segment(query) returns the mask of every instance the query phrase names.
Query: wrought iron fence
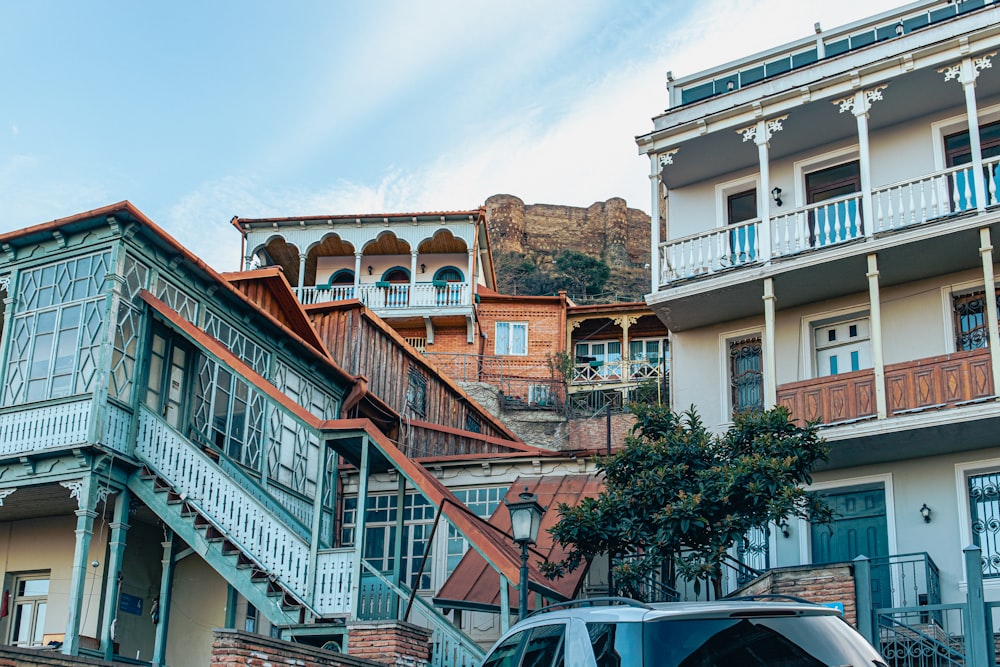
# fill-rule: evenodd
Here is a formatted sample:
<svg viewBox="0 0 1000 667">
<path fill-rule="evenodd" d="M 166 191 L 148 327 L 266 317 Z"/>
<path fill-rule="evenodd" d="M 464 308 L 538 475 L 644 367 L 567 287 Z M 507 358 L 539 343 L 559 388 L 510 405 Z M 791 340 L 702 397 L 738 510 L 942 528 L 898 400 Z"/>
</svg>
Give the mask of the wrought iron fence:
<svg viewBox="0 0 1000 667">
<path fill-rule="evenodd" d="M 878 648 L 891 667 L 965 667 L 967 660 L 968 614 L 966 605 L 960 603 L 881 609 L 876 612 Z"/>
</svg>

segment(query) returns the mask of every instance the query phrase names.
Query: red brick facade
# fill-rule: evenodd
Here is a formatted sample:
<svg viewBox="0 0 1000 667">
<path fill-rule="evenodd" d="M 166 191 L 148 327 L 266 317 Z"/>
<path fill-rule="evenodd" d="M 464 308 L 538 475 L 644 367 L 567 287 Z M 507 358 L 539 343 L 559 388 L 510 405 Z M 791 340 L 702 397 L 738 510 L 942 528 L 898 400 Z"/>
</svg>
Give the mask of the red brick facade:
<svg viewBox="0 0 1000 667">
<path fill-rule="evenodd" d="M 605 453 L 607 438 L 607 416 L 602 414 L 595 417 L 570 419 L 568 423 L 569 441 L 574 449 L 583 450 L 593 450 L 601 454 Z M 623 445 L 626 437 L 630 434 L 635 421 L 634 415 L 627 413 L 613 413 L 611 417 L 611 437 L 612 447 L 616 450 Z"/>
<path fill-rule="evenodd" d="M 215 629 L 210 667 L 264 667 L 270 665 L 295 665 L 299 667 L 380 667 L 386 664 L 396 664 L 391 662 L 375 662 L 348 655 L 324 650 L 303 644 L 290 642 L 231 629 Z"/>
<path fill-rule="evenodd" d="M 348 654 L 357 658 L 379 662 L 383 664 L 405 667 L 424 667 L 430 662 L 431 650 L 429 641 L 432 631 L 408 623 L 396 621 L 368 622 L 353 623 L 349 626 L 348 645 Z"/>
</svg>

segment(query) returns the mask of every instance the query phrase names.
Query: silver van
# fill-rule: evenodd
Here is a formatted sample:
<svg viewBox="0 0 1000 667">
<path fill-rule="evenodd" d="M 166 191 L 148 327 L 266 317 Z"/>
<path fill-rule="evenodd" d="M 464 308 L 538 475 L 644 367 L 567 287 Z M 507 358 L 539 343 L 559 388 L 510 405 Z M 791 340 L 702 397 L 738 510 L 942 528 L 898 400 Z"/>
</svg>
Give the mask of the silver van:
<svg viewBox="0 0 1000 667">
<path fill-rule="evenodd" d="M 599 598 L 559 604 L 544 608 L 516 624 L 495 643 L 486 656 L 482 667 L 887 667 L 884 660 L 861 635 L 843 620 L 838 610 L 800 600 L 723 600 L 714 602 L 646 604 L 619 598 Z"/>
</svg>

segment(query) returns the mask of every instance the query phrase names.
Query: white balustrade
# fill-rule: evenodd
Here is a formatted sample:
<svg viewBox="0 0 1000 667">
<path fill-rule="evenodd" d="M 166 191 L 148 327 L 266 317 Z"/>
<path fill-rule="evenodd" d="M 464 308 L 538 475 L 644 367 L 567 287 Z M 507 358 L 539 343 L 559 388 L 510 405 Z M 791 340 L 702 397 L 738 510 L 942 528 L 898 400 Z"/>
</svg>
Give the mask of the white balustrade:
<svg viewBox="0 0 1000 667">
<path fill-rule="evenodd" d="M 265 506 L 230 479 L 213 460 L 143 406 L 140 412 L 138 433 L 135 453 L 181 494 L 198 507 L 238 545 L 291 590 L 304 599 L 309 599 L 306 590 L 310 546 L 270 513 Z"/>
<path fill-rule="evenodd" d="M 675 280 L 709 274 L 723 269 L 741 265 L 756 261 L 760 254 L 759 241 L 759 218 L 683 238 L 665 243 L 660 245 L 660 262 L 662 269 L 661 284 Z"/>
<path fill-rule="evenodd" d="M 395 309 L 412 307 L 425 308 L 435 307 L 468 306 L 472 303 L 469 283 L 450 282 L 443 285 L 435 285 L 431 283 L 418 283 L 411 288 L 410 284 L 400 283 L 392 283 L 387 285 L 363 284 L 356 287 L 352 285 L 342 285 L 295 288 L 300 303 L 307 305 L 352 299 L 357 299 L 372 309 Z"/>
<path fill-rule="evenodd" d="M 122 453 L 129 453 L 129 431 L 132 420 L 132 412 L 114 404 L 109 404 L 106 409 L 103 430 L 102 442 L 105 446 Z"/>
<path fill-rule="evenodd" d="M 350 613 L 351 607 L 351 594 L 353 554 L 353 549 L 338 549 L 318 551 L 316 567 L 316 580 L 314 594 L 314 607 L 321 615 L 325 616 Z"/>
<path fill-rule="evenodd" d="M 17 406 L 0 415 L 0 454 L 6 455 L 28 453 L 40 450 L 85 444 L 87 440 L 92 398 L 88 396 L 81 400 L 45 405 L 37 407 Z"/>
<path fill-rule="evenodd" d="M 930 174 L 915 180 L 900 182 L 874 189 L 872 193 L 876 233 L 924 223 L 949 215 L 976 209 L 976 198 L 973 192 L 974 182 L 971 165 L 961 165 Z M 996 183 L 995 171 L 997 163 L 995 158 L 989 162 L 986 169 L 987 203 L 995 203 Z"/>
<path fill-rule="evenodd" d="M 773 256 L 778 257 L 790 255 L 810 249 L 835 245 L 859 238 L 864 234 L 863 226 L 860 194 L 856 193 L 845 196 L 809 205 L 772 217 L 772 236 Z"/>
</svg>

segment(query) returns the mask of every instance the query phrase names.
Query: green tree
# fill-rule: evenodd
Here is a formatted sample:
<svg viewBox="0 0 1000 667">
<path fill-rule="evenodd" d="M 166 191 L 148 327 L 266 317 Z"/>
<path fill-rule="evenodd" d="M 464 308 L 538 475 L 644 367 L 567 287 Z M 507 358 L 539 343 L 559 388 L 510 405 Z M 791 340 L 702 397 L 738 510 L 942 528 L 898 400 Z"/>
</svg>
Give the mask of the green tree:
<svg viewBox="0 0 1000 667">
<path fill-rule="evenodd" d="M 660 405 L 632 407 L 638 420 L 620 452 L 598 461 L 598 468 L 605 476 L 605 489 L 597 497 L 587 498 L 576 507 L 559 505 L 560 520 L 551 530 L 556 541 L 567 549 L 564 561 L 543 564 L 549 576 L 556 577 L 601 555 L 610 555 L 615 563 L 612 571 L 618 589 L 634 596 L 648 576 L 674 567 L 677 575 L 688 580 L 711 579 L 716 596 L 720 596 L 722 567 L 727 551 L 752 529 L 795 516 L 826 524 L 834 515 L 817 494 L 802 487 L 811 483 L 811 472 L 817 463 L 827 460 L 828 449 L 813 425 L 801 427 L 791 421 L 785 408 L 738 414 L 729 430 L 717 436 L 708 431 L 693 408 L 679 415 Z"/>
<path fill-rule="evenodd" d="M 602 261 L 580 252 L 572 250 L 563 250 L 556 257 L 554 262 L 556 273 L 565 280 L 570 292 L 577 295 L 592 295 L 600 293 L 603 289 L 610 276 L 610 268 Z"/>
</svg>

